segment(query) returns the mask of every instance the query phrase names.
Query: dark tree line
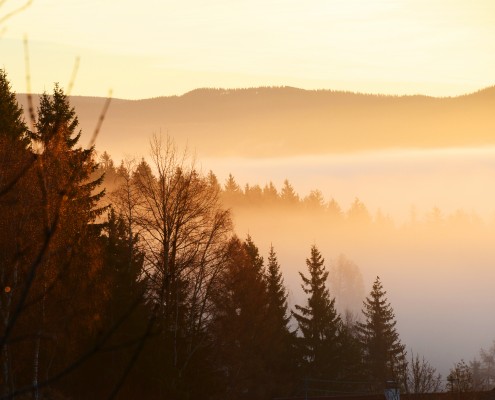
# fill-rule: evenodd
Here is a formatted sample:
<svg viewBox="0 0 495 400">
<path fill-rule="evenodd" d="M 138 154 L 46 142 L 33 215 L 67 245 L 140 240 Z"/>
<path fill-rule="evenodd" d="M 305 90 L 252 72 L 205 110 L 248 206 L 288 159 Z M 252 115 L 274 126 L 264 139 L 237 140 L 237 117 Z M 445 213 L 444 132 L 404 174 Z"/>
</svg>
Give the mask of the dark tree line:
<svg viewBox="0 0 495 400">
<path fill-rule="evenodd" d="M 151 162 L 128 162 L 116 167 L 107 155 L 98 166 L 93 149 L 81 149 L 77 117 L 62 89 L 56 85 L 52 95 L 42 95 L 33 130 L 27 128 L 4 71 L 0 71 L 0 369 L 0 398 L 71 399 L 99 398 L 242 399 L 269 399 L 308 391 L 308 382 L 324 381 L 327 394 L 337 390 L 376 392 L 382 390 L 386 380 L 394 380 L 407 389 L 408 375 L 405 351 L 395 327 L 395 317 L 378 277 L 364 303 L 362 322 L 353 322 L 337 314 L 334 295 L 327 288 L 328 273 L 317 247 L 313 246 L 301 276 L 306 302 L 290 310 L 280 264 L 272 246 L 266 264 L 251 236 L 243 241 L 233 234 L 230 213 L 222 206 L 222 191 L 213 173 L 201 175 L 186 153 L 180 153 L 171 141 L 154 138 L 151 147 Z M 103 173 L 118 180 L 117 190 L 107 197 L 101 188 Z M 287 188 L 281 195 L 287 202 L 298 202 L 297 194 Z"/>
<path fill-rule="evenodd" d="M 243 188 L 239 185 L 233 175 L 229 174 L 223 185 L 218 184 L 221 191 L 221 197 L 224 204 L 228 207 L 235 209 L 253 210 L 254 212 L 267 210 L 271 213 L 278 211 L 282 212 L 289 211 L 295 215 L 315 217 L 319 218 L 324 217 L 327 222 L 337 226 L 347 226 L 351 229 L 356 229 L 356 226 L 365 227 L 387 228 L 391 229 L 398 225 L 390 215 L 379 209 L 373 213 L 362 200 L 356 197 L 347 208 L 343 206 L 333 197 L 327 200 L 320 189 L 315 189 L 305 196 L 298 194 L 287 178 L 279 189 L 271 180 L 263 186 L 256 184 L 246 184 Z M 415 207 L 411 208 L 408 221 L 402 225 L 409 228 L 423 226 L 429 228 L 435 227 L 449 229 L 470 226 L 483 227 L 482 218 L 471 211 L 459 209 L 449 213 L 435 206 L 423 214 L 416 211 Z"/>
</svg>

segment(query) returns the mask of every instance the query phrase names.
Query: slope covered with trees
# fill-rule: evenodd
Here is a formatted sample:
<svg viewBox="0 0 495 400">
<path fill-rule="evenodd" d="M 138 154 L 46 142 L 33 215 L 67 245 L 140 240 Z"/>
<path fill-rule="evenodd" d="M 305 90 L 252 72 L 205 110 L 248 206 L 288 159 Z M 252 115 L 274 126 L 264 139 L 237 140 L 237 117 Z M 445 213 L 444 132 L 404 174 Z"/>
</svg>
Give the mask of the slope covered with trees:
<svg viewBox="0 0 495 400">
<path fill-rule="evenodd" d="M 473 147 L 494 144 L 492 132 L 495 128 L 492 111 L 495 101 L 495 88 L 488 88 L 476 93 L 453 98 L 435 98 L 423 96 L 386 96 L 322 90 L 311 91 L 287 87 L 258 88 L 230 90 L 218 89 L 198 89 L 183 95 L 140 100 L 114 100 L 105 120 L 105 135 L 99 138 L 99 150 L 111 150 L 113 155 L 120 158 L 133 149 L 141 154 L 147 154 L 147 146 L 142 140 L 143 133 L 147 136 L 153 132 L 166 131 L 182 146 L 187 144 L 201 151 L 201 157 L 241 156 L 246 157 L 281 157 L 312 154 L 333 154 L 372 150 L 404 148 L 430 148 Z M 79 111 L 83 127 L 90 134 L 105 99 L 74 96 L 73 102 Z M 19 96 L 20 104 L 27 104 L 24 96 Z"/>
<path fill-rule="evenodd" d="M 234 233 L 228 203 L 276 204 L 284 210 L 304 209 L 306 217 L 320 219 L 320 212 L 331 213 L 336 225 L 341 217 L 350 230 L 362 223 L 374 224 L 362 203 L 357 200 L 345 219 L 335 201 L 326 204 L 317 190 L 302 200 L 287 180 L 279 194 L 273 186 L 240 188 L 231 175 L 224 190 L 213 173 L 201 174 L 186 153 L 181 153 L 172 141 L 155 137 L 151 145 L 152 161 L 128 162 L 116 167 L 105 153 L 97 165 L 93 148 L 81 149 L 77 115 L 60 86 L 42 96 L 33 131 L 28 130 L 5 74 L 0 74 L 0 209 L 0 285 L 1 332 L 0 337 L 1 397 L 10 398 L 22 397 L 72 399 L 94 398 L 263 399 L 312 393 L 380 393 L 385 381 L 392 378 L 405 390 L 440 390 L 434 367 L 416 357 L 408 364 L 393 314 L 380 281 L 376 281 L 363 307 L 361 321 L 337 309 L 338 298 L 363 289 L 354 265 L 343 257 L 331 276 L 340 282 L 330 282 L 322 253 L 314 244 L 300 277 L 306 298 L 291 311 L 282 266 L 272 245 L 266 262 L 252 236 L 241 241 Z M 115 190 L 105 198 L 102 186 L 102 174 L 114 180 Z"/>
</svg>

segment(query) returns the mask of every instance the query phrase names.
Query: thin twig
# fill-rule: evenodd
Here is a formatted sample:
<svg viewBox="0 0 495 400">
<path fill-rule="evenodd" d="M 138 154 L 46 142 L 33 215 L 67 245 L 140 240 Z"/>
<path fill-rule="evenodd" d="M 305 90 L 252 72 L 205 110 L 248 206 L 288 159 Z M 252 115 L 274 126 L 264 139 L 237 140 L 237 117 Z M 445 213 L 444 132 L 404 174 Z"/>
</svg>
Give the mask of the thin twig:
<svg viewBox="0 0 495 400">
<path fill-rule="evenodd" d="M 0 18 L 0 24 L 11 18 L 17 14 L 23 11 L 29 7 L 32 3 L 32 0 L 28 0 L 25 4 L 10 12 Z"/>
<path fill-rule="evenodd" d="M 28 106 L 28 112 L 31 125 L 31 131 L 34 133 L 36 125 L 36 118 L 34 110 L 32 93 L 31 90 L 30 60 L 29 53 L 28 38 L 26 34 L 24 37 L 24 45 L 26 77 L 26 86 Z"/>
<path fill-rule="evenodd" d="M 67 92 L 67 96 L 70 96 L 73 88 L 79 67 L 80 62 L 80 58 L 78 55 L 75 59 L 73 68 L 70 80 L 68 85 Z"/>
<path fill-rule="evenodd" d="M 108 96 L 105 102 L 104 106 L 100 115 L 96 126 L 91 139 L 89 143 L 88 148 L 92 148 L 94 145 L 96 141 L 96 139 L 99 133 L 105 117 L 111 102 L 112 98 L 112 91 L 110 88 Z"/>
</svg>

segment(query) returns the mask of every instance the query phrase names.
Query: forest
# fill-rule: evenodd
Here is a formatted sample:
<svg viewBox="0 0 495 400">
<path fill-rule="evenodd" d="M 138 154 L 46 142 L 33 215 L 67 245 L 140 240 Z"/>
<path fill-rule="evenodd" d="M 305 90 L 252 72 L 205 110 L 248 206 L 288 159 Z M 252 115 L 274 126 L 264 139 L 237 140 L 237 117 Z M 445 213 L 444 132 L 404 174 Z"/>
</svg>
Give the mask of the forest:
<svg viewBox="0 0 495 400">
<path fill-rule="evenodd" d="M 308 218 L 316 218 L 353 232 L 357 222 L 392 226 L 386 217 L 372 219 L 363 203 L 357 199 L 345 214 L 335 200 L 326 204 L 318 190 L 301 200 L 287 180 L 279 194 L 273 185 L 239 187 L 232 175 L 221 185 L 213 172 L 204 173 L 196 167 L 193 158 L 169 137 L 154 135 L 150 147 L 150 161 L 124 161 L 116 167 L 107 152 L 97 157 L 94 146 L 82 148 L 77 114 L 61 87 L 55 85 L 52 93 L 41 95 L 37 110 L 30 109 L 31 122 L 26 120 L 11 88 L 5 71 L 0 71 L 0 361 L 0 398 L 71 399 L 207 399 L 266 399 L 324 395 L 381 393 L 390 380 L 405 393 L 486 390 L 494 384 L 495 347 L 481 352 L 479 361 L 455 363 L 445 381 L 424 356 L 407 350 L 396 327 L 396 316 L 379 276 L 368 289 L 359 316 L 337 306 L 339 299 L 329 285 L 329 269 L 317 244 L 310 246 L 298 273 L 305 300 L 289 307 L 288 292 L 274 245 L 265 260 L 251 235 L 241 238 L 234 233 L 232 210 L 247 207 L 258 211 L 268 204 L 284 211 L 298 209 Z M 449 223 L 477 223 L 463 215 L 448 219 Z"/>
</svg>

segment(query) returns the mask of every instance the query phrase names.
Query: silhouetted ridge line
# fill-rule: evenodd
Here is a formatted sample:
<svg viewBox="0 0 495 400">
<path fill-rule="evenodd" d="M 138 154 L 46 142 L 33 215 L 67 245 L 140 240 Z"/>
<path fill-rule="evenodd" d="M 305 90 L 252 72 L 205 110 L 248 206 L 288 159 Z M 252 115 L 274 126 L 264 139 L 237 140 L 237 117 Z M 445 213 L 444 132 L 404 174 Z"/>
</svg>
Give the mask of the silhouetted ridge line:
<svg viewBox="0 0 495 400">
<path fill-rule="evenodd" d="M 147 143 L 151 133 L 166 132 L 181 144 L 197 150 L 202 157 L 287 157 L 301 155 L 324 155 L 388 149 L 413 148 L 425 149 L 455 147 L 474 147 L 495 145 L 495 121 L 492 116 L 495 103 L 495 88 L 487 88 L 474 94 L 449 98 L 439 98 L 423 96 L 392 96 L 324 90 L 306 90 L 289 87 L 262 87 L 245 89 L 198 89 L 183 95 L 140 100 L 114 100 L 108 112 L 104 131 L 96 145 L 98 149 L 105 149 L 118 158 L 127 153 L 147 155 Z M 84 133 L 92 131 L 104 99 L 74 96 L 71 100 L 77 110 Z M 24 95 L 18 95 L 19 103 L 26 104 Z"/>
</svg>

